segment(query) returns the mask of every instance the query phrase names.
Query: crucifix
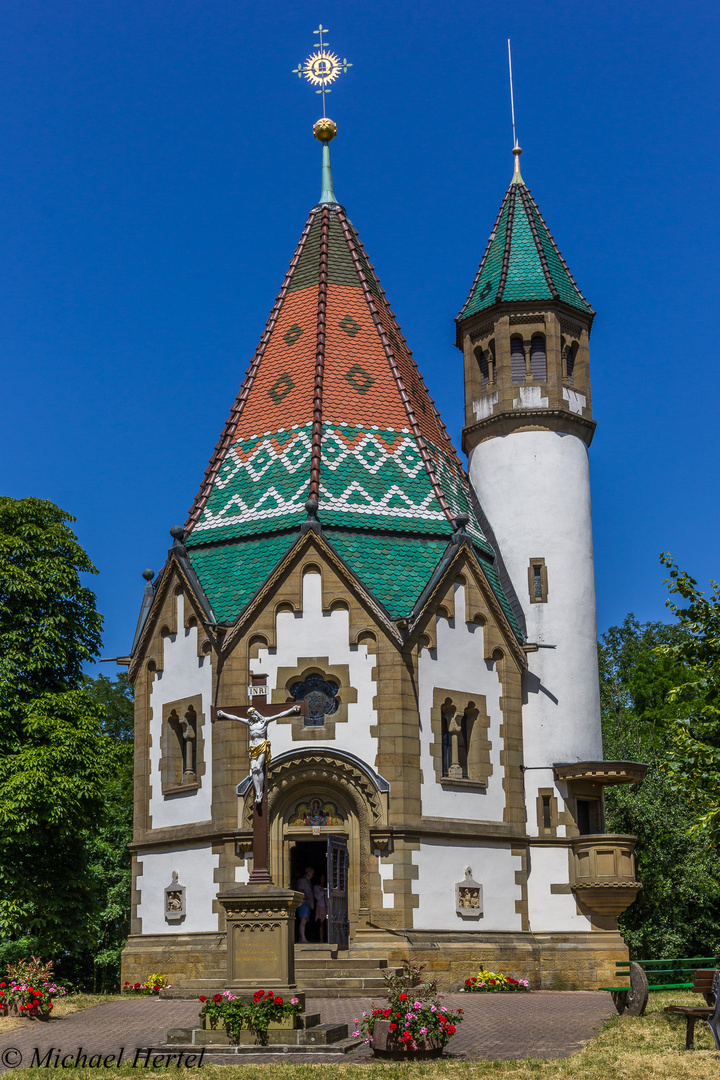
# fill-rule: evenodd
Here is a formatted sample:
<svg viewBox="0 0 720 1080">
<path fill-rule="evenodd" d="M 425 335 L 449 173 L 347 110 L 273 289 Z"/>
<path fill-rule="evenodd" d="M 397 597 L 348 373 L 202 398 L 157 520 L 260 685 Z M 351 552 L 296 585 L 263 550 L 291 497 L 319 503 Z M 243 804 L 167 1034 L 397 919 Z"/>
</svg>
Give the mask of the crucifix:
<svg viewBox="0 0 720 1080">
<path fill-rule="evenodd" d="M 271 750 L 268 735 L 268 726 L 274 719 L 303 713 L 303 705 L 295 704 L 289 708 L 279 705 L 267 705 L 267 675 L 252 675 L 252 683 L 248 688 L 248 695 L 253 703 L 257 701 L 262 708 L 262 712 L 253 704 L 247 706 L 233 707 L 232 713 L 213 707 L 212 712 L 212 721 L 225 720 L 234 720 L 246 725 L 249 731 L 250 775 L 254 790 L 253 817 L 253 870 L 248 880 L 249 884 L 274 885 L 269 868 L 269 842 L 267 811 L 267 770 L 271 760 Z"/>
</svg>

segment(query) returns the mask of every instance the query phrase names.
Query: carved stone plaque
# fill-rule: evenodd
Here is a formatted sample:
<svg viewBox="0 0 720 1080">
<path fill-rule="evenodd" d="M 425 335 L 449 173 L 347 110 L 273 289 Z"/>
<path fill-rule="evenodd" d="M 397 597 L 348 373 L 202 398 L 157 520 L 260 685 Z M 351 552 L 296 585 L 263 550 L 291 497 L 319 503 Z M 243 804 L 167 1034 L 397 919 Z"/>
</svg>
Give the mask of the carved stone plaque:
<svg viewBox="0 0 720 1080">
<path fill-rule="evenodd" d="M 462 918 L 480 918 L 483 914 L 483 902 L 482 885 L 475 881 L 472 876 L 472 869 L 468 866 L 465 871 L 465 880 L 455 885 L 456 913 Z"/>
<path fill-rule="evenodd" d="M 186 914 L 186 888 L 178 883 L 178 871 L 172 871 L 172 883 L 164 889 L 165 913 L 165 919 L 169 922 L 175 922 L 184 919 Z"/>
</svg>

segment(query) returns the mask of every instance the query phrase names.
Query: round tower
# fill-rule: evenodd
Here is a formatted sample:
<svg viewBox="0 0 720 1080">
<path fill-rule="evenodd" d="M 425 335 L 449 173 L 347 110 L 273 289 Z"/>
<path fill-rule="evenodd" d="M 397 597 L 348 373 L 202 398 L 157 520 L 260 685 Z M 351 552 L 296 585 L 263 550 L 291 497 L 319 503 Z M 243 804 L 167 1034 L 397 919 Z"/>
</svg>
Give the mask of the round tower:
<svg viewBox="0 0 720 1080">
<path fill-rule="evenodd" d="M 468 298 L 457 320 L 457 345 L 464 352 L 465 414 L 463 445 L 469 457 L 469 478 L 487 519 L 525 619 L 529 668 L 524 687 L 523 738 L 529 833 L 534 831 L 540 792 L 553 786 L 553 763 L 598 760 L 602 755 L 597 654 L 596 615 L 588 451 L 596 423 L 592 420 L 588 344 L 594 312 L 580 292 L 519 170 L 520 147 L 515 147 L 515 170 Z M 600 831 L 599 821 L 586 831 Z"/>
</svg>

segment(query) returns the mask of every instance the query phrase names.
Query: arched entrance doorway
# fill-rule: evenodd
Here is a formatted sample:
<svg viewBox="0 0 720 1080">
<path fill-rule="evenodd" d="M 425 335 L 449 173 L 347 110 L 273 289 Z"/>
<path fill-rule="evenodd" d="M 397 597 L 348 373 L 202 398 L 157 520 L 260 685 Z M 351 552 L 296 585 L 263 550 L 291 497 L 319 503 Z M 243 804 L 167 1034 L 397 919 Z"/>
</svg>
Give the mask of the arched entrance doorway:
<svg viewBox="0 0 720 1080">
<path fill-rule="evenodd" d="M 329 933 L 343 949 L 351 942 L 356 929 L 369 915 L 371 876 L 377 872 L 371 836 L 373 828 L 386 826 L 389 784 L 364 762 L 349 753 L 328 748 L 299 749 L 277 756 L 271 764 L 268 782 L 268 805 L 271 874 L 277 884 L 288 887 L 307 866 L 325 866 L 329 896 Z"/>
</svg>

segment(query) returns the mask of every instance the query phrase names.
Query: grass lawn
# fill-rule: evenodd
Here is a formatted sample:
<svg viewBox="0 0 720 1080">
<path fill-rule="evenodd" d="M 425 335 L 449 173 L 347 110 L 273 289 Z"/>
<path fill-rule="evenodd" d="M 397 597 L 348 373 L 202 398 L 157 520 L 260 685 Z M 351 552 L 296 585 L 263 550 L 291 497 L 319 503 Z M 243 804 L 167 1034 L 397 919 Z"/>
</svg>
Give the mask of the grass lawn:
<svg viewBox="0 0 720 1080">
<path fill-rule="evenodd" d="M 365 1080 L 372 1074 L 387 1080 L 431 1080 L 436 1077 L 451 1080 L 482 1080 L 499 1077 L 521 1080 L 645 1080 L 717 1080 L 720 1070 L 720 1055 L 715 1051 L 711 1034 L 705 1024 L 696 1026 L 696 1051 L 684 1051 L 685 1022 L 683 1017 L 664 1015 L 663 1006 L 670 1004 L 702 1004 L 693 995 L 673 992 L 651 994 L 647 1013 L 643 1018 L 616 1017 L 605 1023 L 600 1033 L 579 1052 L 567 1058 L 549 1060 L 527 1059 L 520 1061 L 433 1061 L 415 1064 L 353 1063 L 351 1059 L 331 1059 L 324 1065 L 283 1064 L 205 1065 L 200 1069 L 133 1069 L 124 1065 L 111 1071 L 113 1075 L 131 1075 L 143 1080 L 168 1073 L 194 1080 L 320 1080 L 327 1074 L 334 1080 Z M 12 1075 L 19 1080 L 39 1080 L 47 1075 L 47 1069 L 17 1069 Z M 77 1080 L 94 1080 L 100 1070 L 63 1070 L 63 1076 Z M 84 1007 L 98 1002 L 97 997 L 83 996 Z"/>
</svg>

